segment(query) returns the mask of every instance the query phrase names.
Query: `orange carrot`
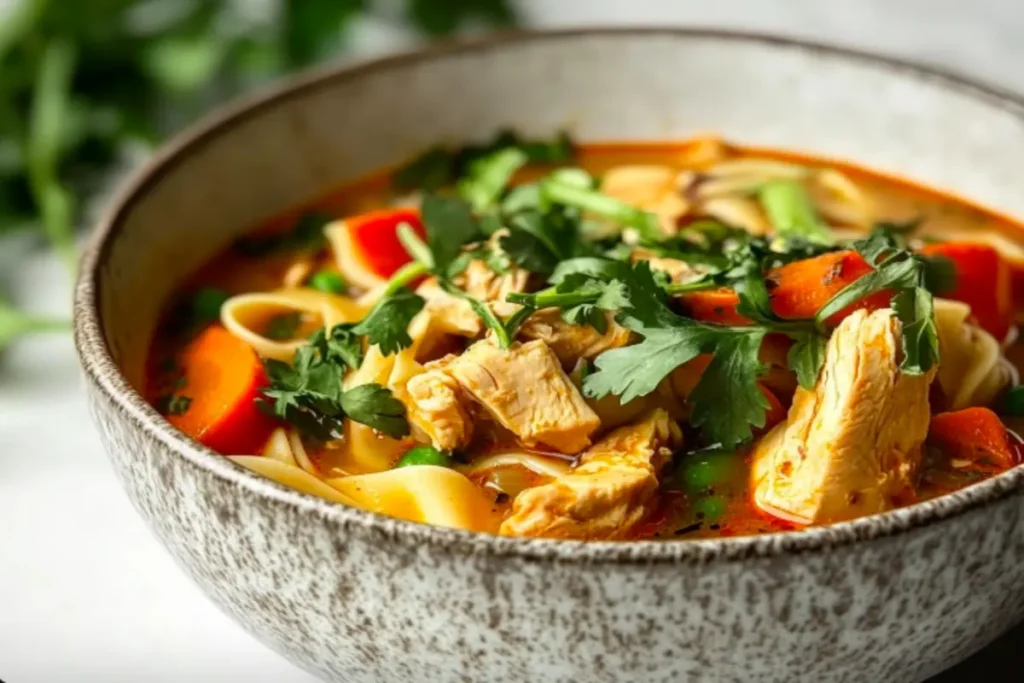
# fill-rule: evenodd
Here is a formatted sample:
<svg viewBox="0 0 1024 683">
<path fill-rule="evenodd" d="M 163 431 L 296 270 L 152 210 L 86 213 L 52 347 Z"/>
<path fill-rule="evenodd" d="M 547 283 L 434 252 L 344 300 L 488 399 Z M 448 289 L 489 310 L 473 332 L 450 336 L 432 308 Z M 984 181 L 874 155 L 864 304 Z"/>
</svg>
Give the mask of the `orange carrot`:
<svg viewBox="0 0 1024 683">
<path fill-rule="evenodd" d="M 953 262 L 956 272 L 956 282 L 954 291 L 939 294 L 943 297 L 953 299 L 970 305 L 973 317 L 979 325 L 1000 341 L 1004 340 L 1013 323 L 1015 315 L 1012 287 L 1012 273 L 1009 265 L 991 245 L 981 243 L 961 242 L 944 242 L 924 246 L 920 251 L 926 255 L 936 255 L 946 257 Z"/>
<path fill-rule="evenodd" d="M 766 276 L 773 311 L 783 319 L 804 319 L 811 318 L 839 291 L 870 271 L 870 267 L 860 254 L 852 250 L 829 253 L 792 263 L 770 270 Z M 731 289 L 719 289 L 682 295 L 681 299 L 689 314 L 696 319 L 720 324 L 739 325 L 751 322 L 736 312 L 738 297 Z M 890 292 L 882 291 L 871 295 L 832 316 L 828 323 L 835 325 L 852 312 L 860 308 L 872 310 L 889 306 Z"/>
<path fill-rule="evenodd" d="M 268 437 L 275 425 L 274 420 L 260 410 L 256 404 L 260 389 L 268 384 L 263 367 L 256 353 L 246 344 L 219 325 L 213 325 L 202 332 L 180 353 L 179 360 L 186 382 L 182 393 L 191 398 L 191 402 L 183 412 L 167 418 L 173 425 L 194 439 L 223 454 L 255 454 Z"/>
<path fill-rule="evenodd" d="M 736 307 L 739 302 L 738 296 L 733 290 L 726 288 L 715 289 L 685 294 L 680 297 L 687 312 L 693 319 L 725 325 L 743 325 L 748 324 L 752 321 L 736 312 Z"/>
<path fill-rule="evenodd" d="M 932 418 L 928 435 L 929 441 L 944 450 L 949 457 L 982 464 L 986 463 L 1005 468 L 1009 468 L 1019 464 L 1018 450 L 1012 446 L 1009 433 L 997 415 L 990 408 L 974 407 L 957 411 L 941 413 Z"/>
<path fill-rule="evenodd" d="M 765 385 L 759 382 L 758 387 L 762 394 L 767 399 L 769 406 L 766 415 L 766 421 L 762 431 L 766 432 L 786 419 L 787 415 L 786 409 L 772 391 Z"/>
</svg>

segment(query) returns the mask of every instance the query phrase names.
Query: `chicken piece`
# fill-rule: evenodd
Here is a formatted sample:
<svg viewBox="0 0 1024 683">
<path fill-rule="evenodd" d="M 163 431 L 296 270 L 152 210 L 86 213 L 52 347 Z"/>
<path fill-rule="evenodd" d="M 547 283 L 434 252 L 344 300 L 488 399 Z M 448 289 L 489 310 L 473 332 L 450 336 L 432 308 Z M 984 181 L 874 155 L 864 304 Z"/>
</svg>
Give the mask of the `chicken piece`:
<svg viewBox="0 0 1024 683">
<path fill-rule="evenodd" d="M 600 422 L 561 367 L 555 354 L 540 340 L 515 345 L 506 350 L 499 348 L 486 339 L 474 344 L 451 363 L 447 370 L 460 386 L 488 411 L 494 420 L 517 436 L 527 446 L 542 444 L 566 454 L 578 453 L 590 444 L 590 436 L 599 428 Z"/>
<path fill-rule="evenodd" d="M 842 322 L 828 342 L 824 367 L 813 390 L 797 389 L 787 420 L 767 435 L 755 448 L 752 476 L 755 501 L 764 511 L 802 523 L 830 523 L 884 511 L 896 506 L 902 497 L 912 492 L 922 459 L 922 447 L 929 426 L 929 386 L 935 374 L 935 368 L 922 375 L 909 375 L 899 371 L 901 353 L 900 323 L 891 310 L 883 309 L 872 312 L 856 311 Z"/>
<path fill-rule="evenodd" d="M 470 338 L 474 338 L 480 335 L 482 331 L 482 322 L 466 301 L 453 296 L 444 291 L 434 278 L 429 278 L 418 286 L 415 292 L 425 300 L 424 310 L 432 319 L 432 331 L 442 334 L 447 334 Z"/>
<path fill-rule="evenodd" d="M 606 313 L 606 330 L 603 334 L 590 325 L 574 325 L 566 322 L 562 319 L 560 310 L 555 307 L 536 311 L 524 322 L 519 331 L 519 337 L 528 340 L 540 340 L 549 346 L 567 370 L 573 368 L 579 359 L 591 359 L 607 350 L 627 345 L 631 339 L 631 331 L 617 324 L 610 313 Z"/>
<path fill-rule="evenodd" d="M 677 181 L 680 172 L 670 166 L 650 165 L 625 165 L 611 168 L 604 174 L 601 184 L 602 193 L 614 197 L 643 210 L 649 211 L 657 215 L 662 233 L 667 236 L 675 235 L 678 231 L 677 225 L 680 218 L 690 210 L 690 206 L 678 188 Z"/>
<path fill-rule="evenodd" d="M 468 408 L 468 399 L 456 381 L 446 370 L 455 359 L 453 354 L 444 358 L 425 364 L 422 372 L 411 377 L 404 385 L 404 393 L 398 394 L 406 405 L 408 417 L 415 434 L 426 438 L 438 449 L 448 451 L 464 447 L 472 440 L 473 424 Z"/>
<path fill-rule="evenodd" d="M 501 526 L 501 533 L 507 535 L 586 539 L 609 539 L 622 538 L 649 513 L 657 496 L 660 472 L 682 440 L 681 432 L 665 411 L 658 409 L 650 413 L 639 423 L 618 428 L 585 452 L 574 470 L 544 485 L 524 490 L 514 500 L 512 513 Z"/>
<path fill-rule="evenodd" d="M 526 292 L 530 272 L 515 267 L 502 274 L 495 273 L 483 260 L 475 259 L 468 264 L 466 269 L 455 281 L 470 295 L 482 301 L 490 303 L 493 311 L 500 317 L 508 317 L 518 310 L 519 306 L 505 301 L 507 294 L 514 292 Z"/>
</svg>

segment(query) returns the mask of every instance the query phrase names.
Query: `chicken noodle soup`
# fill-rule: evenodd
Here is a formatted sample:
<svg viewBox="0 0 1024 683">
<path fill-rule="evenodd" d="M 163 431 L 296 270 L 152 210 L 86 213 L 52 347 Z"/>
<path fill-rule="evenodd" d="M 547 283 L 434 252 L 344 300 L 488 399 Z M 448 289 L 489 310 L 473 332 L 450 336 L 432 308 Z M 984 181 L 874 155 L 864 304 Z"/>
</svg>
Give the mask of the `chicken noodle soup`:
<svg viewBox="0 0 1024 683">
<path fill-rule="evenodd" d="M 304 208 L 269 219 L 182 285 L 154 338 L 147 391 L 153 404 L 184 433 L 266 477 L 326 500 L 420 522 L 509 535 L 588 539 L 681 539 L 774 532 L 878 513 L 954 490 L 1017 465 L 1021 453 L 1013 425 L 1024 413 L 1024 391 L 1018 385 L 1014 299 L 1022 292 L 1024 259 L 1010 221 L 937 193 L 831 160 L 732 146 L 714 138 L 664 145 L 575 145 L 565 136 L 534 142 L 506 132 L 487 145 L 432 149 L 407 166 L 340 189 Z"/>
</svg>

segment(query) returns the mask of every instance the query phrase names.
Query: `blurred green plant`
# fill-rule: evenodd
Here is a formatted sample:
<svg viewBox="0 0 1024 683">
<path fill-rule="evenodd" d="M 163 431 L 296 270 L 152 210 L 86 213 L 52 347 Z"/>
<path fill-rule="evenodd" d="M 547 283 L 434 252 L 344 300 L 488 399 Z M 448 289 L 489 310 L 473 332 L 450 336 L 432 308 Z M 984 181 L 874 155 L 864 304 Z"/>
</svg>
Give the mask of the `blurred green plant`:
<svg viewBox="0 0 1024 683">
<path fill-rule="evenodd" d="M 168 133 L 218 101 L 282 73 L 314 63 L 345 51 L 359 20 L 371 17 L 429 36 L 448 34 L 463 28 L 513 24 L 516 19 L 508 0 L 396 0 L 389 4 L 360 0 L 16 0 L 12 10 L 0 18 L 0 235 L 15 230 L 41 230 L 72 271 L 76 261 L 74 227 L 80 219 L 80 197 L 94 193 L 128 149 L 153 146 Z M 0 349 L 25 332 L 53 328 L 53 320 L 37 321 L 0 301 Z"/>
</svg>

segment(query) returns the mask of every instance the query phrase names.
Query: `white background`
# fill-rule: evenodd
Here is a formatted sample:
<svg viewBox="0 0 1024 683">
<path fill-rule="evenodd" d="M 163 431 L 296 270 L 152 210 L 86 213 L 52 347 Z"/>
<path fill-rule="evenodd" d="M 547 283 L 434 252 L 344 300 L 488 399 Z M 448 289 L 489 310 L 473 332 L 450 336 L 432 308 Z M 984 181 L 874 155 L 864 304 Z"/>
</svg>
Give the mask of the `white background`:
<svg viewBox="0 0 1024 683">
<path fill-rule="evenodd" d="M 54 681 L 212 681 L 245 680 L 251 683 L 314 680 L 259 644 L 213 607 L 183 575 L 138 518 L 115 481 L 88 420 L 70 337 L 56 337 L 20 344 L 0 360 L 0 678 L 9 683 L 50 683 Z M 523 0 L 519 3 L 528 21 L 536 25 L 634 24 L 695 25 L 767 30 L 820 39 L 934 63 L 1024 92 L 1024 11 L 1014 0 L 715 0 Z M 12 291 L 17 302 L 39 311 L 66 313 L 70 297 L 68 277 L 36 244 L 24 239 L 0 243 L 0 291 Z M 1010 662 L 1011 641 L 969 663 L 975 677 L 999 660 Z M 365 52 L 378 52 L 393 43 L 370 41 Z"/>
</svg>

